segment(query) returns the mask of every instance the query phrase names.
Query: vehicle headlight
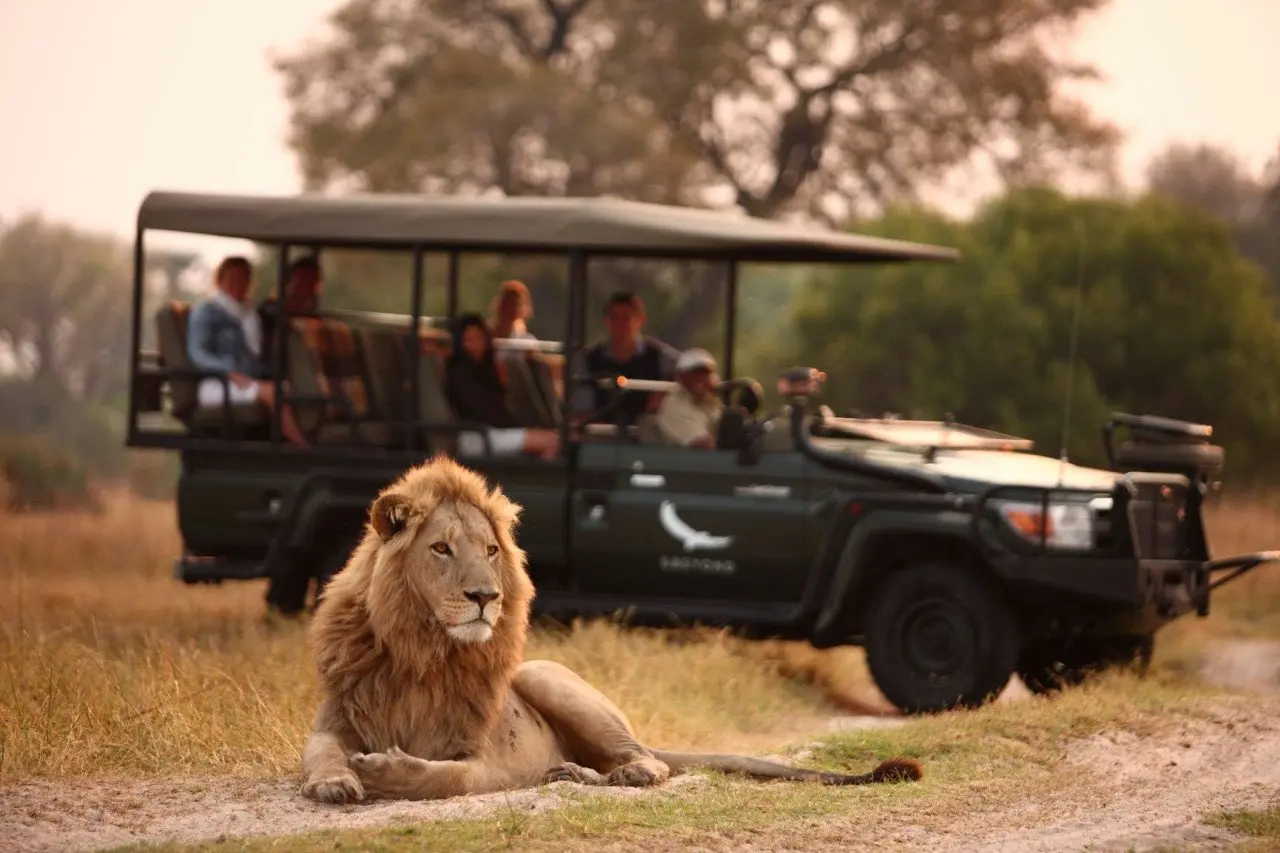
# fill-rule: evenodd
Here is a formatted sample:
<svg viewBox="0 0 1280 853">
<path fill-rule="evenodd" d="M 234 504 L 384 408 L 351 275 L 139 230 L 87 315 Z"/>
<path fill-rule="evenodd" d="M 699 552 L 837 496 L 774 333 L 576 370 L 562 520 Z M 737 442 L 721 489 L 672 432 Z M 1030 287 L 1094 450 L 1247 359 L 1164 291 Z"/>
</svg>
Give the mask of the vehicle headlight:
<svg viewBox="0 0 1280 853">
<path fill-rule="evenodd" d="M 1037 501 L 999 501 L 998 510 L 1008 526 L 1026 540 L 1039 545 L 1043 536 L 1045 546 L 1059 549 L 1086 550 L 1093 548 L 1095 533 L 1095 516 L 1090 504 L 1082 502 L 1059 502 L 1051 501 L 1046 505 Z"/>
</svg>

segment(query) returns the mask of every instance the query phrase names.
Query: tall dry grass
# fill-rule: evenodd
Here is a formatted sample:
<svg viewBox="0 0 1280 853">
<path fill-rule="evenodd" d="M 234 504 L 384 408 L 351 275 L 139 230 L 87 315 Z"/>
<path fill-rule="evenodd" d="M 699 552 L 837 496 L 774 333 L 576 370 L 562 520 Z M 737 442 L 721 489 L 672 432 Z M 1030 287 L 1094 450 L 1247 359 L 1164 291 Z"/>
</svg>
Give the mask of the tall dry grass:
<svg viewBox="0 0 1280 853">
<path fill-rule="evenodd" d="M 115 494 L 102 514 L 0 515 L 0 779 L 120 773 L 158 775 L 200 772 L 268 776 L 294 773 L 316 701 L 315 684 L 300 625 L 264 620 L 261 582 L 189 587 L 171 580 L 171 560 L 180 550 L 172 505 Z M 844 710 L 888 709 L 870 685 L 859 649 L 816 651 L 799 643 L 743 643 L 715 631 L 673 636 L 592 622 L 562 634 L 534 633 L 528 654 L 563 661 L 605 691 L 627 711 L 643 739 L 674 748 L 761 750 L 792 739 L 818 716 Z M 1263 570 L 1223 592 L 1210 620 L 1187 620 L 1169 629 L 1159 645 L 1181 662 L 1213 636 L 1280 636 L 1280 572 Z M 1280 545 L 1279 496 L 1226 499 L 1211 509 L 1210 525 L 1217 553 Z"/>
<path fill-rule="evenodd" d="M 189 587 L 171 579 L 172 558 L 181 550 L 172 505 L 113 494 L 103 514 L 0 515 L 0 779 L 41 775 L 122 773 L 155 774 L 204 771 L 271 776 L 294 771 L 318 698 L 300 624 L 265 620 L 262 582 Z M 744 644 L 720 634 L 702 633 L 695 643 L 677 642 L 657 631 L 625 631 L 599 623 L 533 636 L 528 654 L 558 660 L 576 669 L 622 704 L 644 738 L 674 747 L 762 748 L 803 730 L 804 718 L 825 710 L 821 688 L 781 676 L 743 655 Z"/>
</svg>

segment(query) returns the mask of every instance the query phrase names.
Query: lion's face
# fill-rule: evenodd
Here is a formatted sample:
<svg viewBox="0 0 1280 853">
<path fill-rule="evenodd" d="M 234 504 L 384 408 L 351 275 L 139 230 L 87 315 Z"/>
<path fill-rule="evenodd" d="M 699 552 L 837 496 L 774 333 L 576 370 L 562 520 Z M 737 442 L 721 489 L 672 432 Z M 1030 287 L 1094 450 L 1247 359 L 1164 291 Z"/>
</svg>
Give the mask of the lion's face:
<svg viewBox="0 0 1280 853">
<path fill-rule="evenodd" d="M 503 614 L 505 598 L 513 593 L 518 599 L 527 596 L 528 581 L 510 531 L 516 507 L 500 497 L 497 504 L 491 496 L 483 508 L 466 499 L 416 500 L 405 494 L 391 492 L 380 497 L 373 508 L 371 521 L 379 538 L 378 570 L 411 593 L 415 605 L 428 607 L 431 616 L 452 640 L 465 644 L 488 643 Z"/>
</svg>

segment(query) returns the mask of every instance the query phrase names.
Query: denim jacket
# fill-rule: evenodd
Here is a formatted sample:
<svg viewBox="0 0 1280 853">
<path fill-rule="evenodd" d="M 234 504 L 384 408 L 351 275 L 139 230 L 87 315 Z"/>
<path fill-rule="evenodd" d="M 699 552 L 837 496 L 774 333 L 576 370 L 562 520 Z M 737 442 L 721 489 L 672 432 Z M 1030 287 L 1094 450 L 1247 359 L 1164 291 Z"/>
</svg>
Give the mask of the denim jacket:
<svg viewBox="0 0 1280 853">
<path fill-rule="evenodd" d="M 188 325 L 188 354 L 194 367 L 203 370 L 230 372 L 240 372 L 259 379 L 267 378 L 266 366 L 251 347 L 244 325 L 245 320 L 235 314 L 216 296 L 201 301 L 192 308 Z M 250 322 L 258 322 L 254 313 Z"/>
</svg>

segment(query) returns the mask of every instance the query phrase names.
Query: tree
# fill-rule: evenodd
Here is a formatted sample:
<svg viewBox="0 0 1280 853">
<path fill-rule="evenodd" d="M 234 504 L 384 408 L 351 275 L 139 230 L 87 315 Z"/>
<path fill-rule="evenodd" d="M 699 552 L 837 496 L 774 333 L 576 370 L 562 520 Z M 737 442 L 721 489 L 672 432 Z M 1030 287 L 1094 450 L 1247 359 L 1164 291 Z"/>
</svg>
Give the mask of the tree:
<svg viewBox="0 0 1280 853">
<path fill-rule="evenodd" d="M 292 109 L 290 138 L 309 187 L 352 186 L 373 190 L 623 195 L 632 198 L 699 204 L 731 203 L 759 217 L 800 211 L 840 221 L 871 203 L 905 197 L 982 153 L 1010 180 L 1042 179 L 1072 165 L 1106 173 L 1118 134 L 1063 93 L 1064 84 L 1095 78 L 1093 68 L 1054 56 L 1054 38 L 1107 0 L 793 0 L 350 0 L 331 16 L 330 38 L 277 61 Z"/>
<path fill-rule="evenodd" d="M 1118 133 L 1063 93 L 1067 84 L 1095 78 L 1094 69 L 1055 56 L 1055 38 L 1107 0 L 764 0 L 349 0 L 332 15 L 329 37 L 276 60 L 291 108 L 290 139 L 309 189 L 567 195 L 613 195 L 656 202 L 737 207 L 755 216 L 809 215 L 840 222 L 889 200 L 910 198 L 929 183 L 983 156 L 1010 182 L 1044 178 L 1074 167 L 1108 175 Z M 651 307 L 652 328 L 678 344 L 708 340 L 722 312 L 725 272 L 717 265 L 681 266 L 665 284 L 654 284 L 655 265 L 618 261 L 601 266 L 602 280 L 637 291 Z M 565 301 L 565 276 L 551 266 L 507 263 L 503 267 L 525 269 L 541 318 L 550 318 Z M 492 293 L 503 272 L 482 289 Z"/>
<path fill-rule="evenodd" d="M 1259 183 L 1234 153 L 1226 149 L 1207 144 L 1174 143 L 1152 158 L 1146 170 L 1147 187 L 1150 191 L 1211 214 L 1234 226 L 1254 219 L 1260 212 L 1262 193 Z"/>
<path fill-rule="evenodd" d="M 22 217 L 0 234 L 0 337 L 16 359 L 20 374 L 38 382 L 53 382 L 73 396 L 94 402 L 106 402 L 124 389 L 129 339 L 130 281 L 131 256 L 127 248 L 113 237 L 83 232 L 66 225 L 48 222 L 38 215 Z"/>
<path fill-rule="evenodd" d="M 1219 218 L 1230 227 L 1240 252 L 1260 265 L 1270 280 L 1272 295 L 1280 301 L 1280 156 L 1273 160 L 1260 177 L 1253 176 L 1235 154 L 1226 149 L 1212 145 L 1175 143 L 1153 158 L 1147 169 L 1147 183 L 1150 191 Z"/>
<path fill-rule="evenodd" d="M 792 359 L 830 372 L 828 399 L 837 408 L 856 406 L 872 414 L 891 409 L 909 416 L 938 418 L 948 411 L 964 421 L 1029 436 L 1044 453 L 1056 454 L 1062 436 L 1074 307 L 1080 294 L 1079 349 L 1074 371 L 1069 448 L 1073 460 L 1102 462 L 1097 430 L 1111 409 L 1156 413 L 1214 424 L 1236 475 L 1267 472 L 1280 431 L 1280 330 L 1273 321 L 1262 275 L 1236 253 L 1228 228 L 1208 215 L 1154 196 L 1132 202 L 1070 198 L 1051 190 L 1021 190 L 987 205 L 968 223 L 924 213 L 895 212 L 874 226 L 874 231 L 956 245 L 964 254 L 959 263 L 906 265 L 870 272 L 845 271 L 806 284 L 793 310 L 800 344 Z"/>
</svg>

